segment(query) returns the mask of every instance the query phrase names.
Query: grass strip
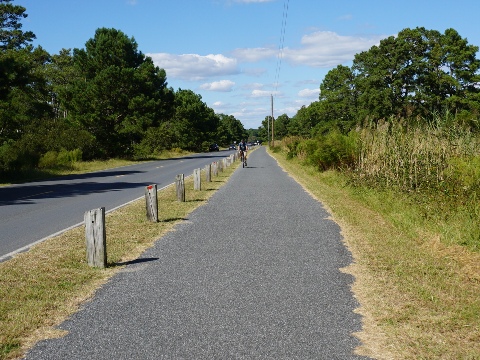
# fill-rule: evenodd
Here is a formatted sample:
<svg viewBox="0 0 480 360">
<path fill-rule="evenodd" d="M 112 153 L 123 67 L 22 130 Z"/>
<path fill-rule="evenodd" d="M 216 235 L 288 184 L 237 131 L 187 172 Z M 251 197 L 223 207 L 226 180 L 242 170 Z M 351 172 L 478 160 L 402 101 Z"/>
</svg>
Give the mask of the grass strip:
<svg viewBox="0 0 480 360">
<path fill-rule="evenodd" d="M 61 336 L 64 334 L 54 327 L 78 310 L 80 304 L 91 298 L 97 289 L 129 262 L 135 259 L 195 209 L 202 205 L 224 184 L 239 165 L 238 161 L 212 177 L 212 182 L 206 182 L 204 173 L 202 170 L 202 190 L 193 190 L 193 180 L 191 176 L 185 179 L 186 201 L 181 203 L 176 200 L 175 186 L 171 186 L 158 191 L 159 223 L 149 222 L 146 217 L 145 200 L 141 199 L 106 215 L 107 253 L 108 267 L 104 270 L 87 266 L 84 227 L 78 227 L 39 244 L 7 261 L 0 263 L 0 359 L 11 359 L 20 357 L 39 340 Z"/>
<path fill-rule="evenodd" d="M 66 165 L 53 166 L 52 168 L 39 169 L 39 168 L 22 171 L 17 171 L 13 174 L 9 174 L 9 178 L 0 177 L 0 186 L 5 186 L 14 183 L 20 183 L 53 178 L 61 176 L 76 174 L 81 174 L 132 165 L 144 162 L 144 161 L 140 160 L 115 159 L 84 161 L 76 161 Z M 188 155 L 191 152 L 183 151 L 179 149 L 170 151 L 165 150 L 145 161 L 151 160 L 160 160 L 176 158 Z"/>
<path fill-rule="evenodd" d="M 343 270 L 356 277 L 352 289 L 361 306 L 357 311 L 363 315 L 363 331 L 357 334 L 364 345 L 356 351 L 360 354 L 379 359 L 480 359 L 480 255 L 461 246 L 440 241 L 441 225 L 432 224 L 420 216 L 421 211 L 404 196 L 397 193 L 350 186 L 349 179 L 339 172 L 329 171 L 321 173 L 312 168 L 304 166 L 297 160 L 286 160 L 285 153 L 271 153 L 283 168 L 297 180 L 309 192 L 323 203 L 341 228 L 345 243 L 354 256 L 354 264 Z"/>
</svg>

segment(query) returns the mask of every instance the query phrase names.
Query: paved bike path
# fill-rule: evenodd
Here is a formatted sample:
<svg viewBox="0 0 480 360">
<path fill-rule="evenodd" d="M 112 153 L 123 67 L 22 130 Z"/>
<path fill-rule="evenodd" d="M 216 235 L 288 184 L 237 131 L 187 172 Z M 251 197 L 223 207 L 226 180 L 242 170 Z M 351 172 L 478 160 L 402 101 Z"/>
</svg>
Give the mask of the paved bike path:
<svg viewBox="0 0 480 360">
<path fill-rule="evenodd" d="M 68 331 L 66 337 L 39 342 L 27 355 L 27 359 L 306 359 L 365 359 L 352 353 L 361 343 L 351 334 L 361 330 L 361 317 L 353 311 L 358 305 L 350 290 L 353 277 L 338 270 L 352 263 L 351 255 L 342 243 L 340 230 L 323 207 L 309 195 L 266 153 L 265 147 L 250 153 L 247 169 L 238 168 L 227 183 L 207 203 L 190 214 L 189 218 L 163 237 L 134 264 L 128 265 L 97 292 L 94 298 L 59 327 Z"/>
</svg>

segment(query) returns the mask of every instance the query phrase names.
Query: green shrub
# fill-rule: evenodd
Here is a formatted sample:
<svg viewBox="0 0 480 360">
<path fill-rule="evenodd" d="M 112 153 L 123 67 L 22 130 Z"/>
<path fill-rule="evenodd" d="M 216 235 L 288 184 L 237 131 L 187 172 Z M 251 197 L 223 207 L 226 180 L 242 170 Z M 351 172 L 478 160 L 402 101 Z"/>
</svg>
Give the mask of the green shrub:
<svg viewBox="0 0 480 360">
<path fill-rule="evenodd" d="M 5 142 L 0 147 L 0 171 L 2 175 L 14 173 L 19 171 L 31 169 L 35 168 L 38 162 L 39 157 L 35 151 L 24 144 L 18 141 L 16 142 L 12 140 Z"/>
<path fill-rule="evenodd" d="M 38 168 L 42 169 L 71 168 L 74 163 L 82 160 L 82 151 L 79 149 L 68 151 L 63 148 L 60 152 L 54 151 L 49 151 L 42 155 L 38 163 Z"/>
<path fill-rule="evenodd" d="M 13 163 L 17 160 L 18 155 L 14 148 L 13 144 L 13 140 L 8 142 L 4 142 L 0 147 L 0 171 L 4 172 L 8 172 L 12 167 Z"/>
<path fill-rule="evenodd" d="M 53 168 L 57 166 L 57 162 L 58 154 L 56 151 L 48 151 L 48 152 L 41 156 L 39 162 L 38 167 L 41 169 Z"/>
<path fill-rule="evenodd" d="M 299 142 L 296 148 L 296 155 L 299 159 L 303 160 L 305 164 L 312 165 L 323 171 L 331 168 L 350 167 L 354 166 L 357 156 L 357 143 L 358 135 L 354 132 L 344 135 L 337 131 L 334 131 L 322 136 L 319 136 L 315 139 L 310 139 Z"/>
<path fill-rule="evenodd" d="M 77 162 L 82 161 L 82 152 L 80 149 L 76 149 L 69 151 L 62 149 L 58 154 L 57 160 L 57 164 L 61 166 L 70 166 L 74 163 Z"/>
<path fill-rule="evenodd" d="M 318 148 L 319 146 L 319 141 L 316 139 L 309 139 L 299 142 L 296 148 L 296 155 L 299 159 L 308 163 L 310 162 L 309 158 L 310 159 Z"/>
<path fill-rule="evenodd" d="M 448 159 L 448 166 L 445 172 L 446 176 L 446 181 L 448 181 L 450 187 L 458 189 L 463 192 L 467 192 L 469 197 L 474 192 L 476 193 L 480 188 L 480 157 L 476 156 L 475 157 L 455 158 Z"/>
<path fill-rule="evenodd" d="M 291 159 L 295 157 L 297 157 L 297 149 L 299 144 L 301 140 L 299 137 L 288 137 L 283 139 L 283 143 L 284 143 L 287 149 L 287 159 Z"/>
</svg>

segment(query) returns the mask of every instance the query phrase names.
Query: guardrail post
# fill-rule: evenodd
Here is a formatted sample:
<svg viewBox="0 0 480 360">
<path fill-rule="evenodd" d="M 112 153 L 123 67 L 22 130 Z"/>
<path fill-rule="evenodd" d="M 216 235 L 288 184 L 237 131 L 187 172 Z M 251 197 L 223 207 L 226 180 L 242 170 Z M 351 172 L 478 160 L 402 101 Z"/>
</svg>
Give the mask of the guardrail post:
<svg viewBox="0 0 480 360">
<path fill-rule="evenodd" d="M 158 207 L 157 190 L 157 186 L 158 185 L 154 184 L 145 187 L 146 212 L 147 218 L 149 220 L 153 222 L 158 222 Z"/>
<path fill-rule="evenodd" d="M 211 178 L 212 168 L 211 164 L 207 164 L 205 167 L 206 182 L 210 182 L 212 181 Z"/>
<path fill-rule="evenodd" d="M 194 190 L 201 190 L 201 169 L 199 168 L 195 169 L 194 170 L 193 174 L 194 180 Z"/>
<path fill-rule="evenodd" d="M 87 260 L 88 265 L 94 267 L 105 268 L 107 265 L 106 240 L 105 221 L 105 209 L 103 206 L 102 208 L 86 211 L 84 215 L 85 229 L 86 240 Z"/>
<path fill-rule="evenodd" d="M 180 202 L 185 202 L 185 189 L 184 174 L 180 174 L 176 176 L 175 185 L 176 183 L 176 188 L 177 200 Z"/>
</svg>

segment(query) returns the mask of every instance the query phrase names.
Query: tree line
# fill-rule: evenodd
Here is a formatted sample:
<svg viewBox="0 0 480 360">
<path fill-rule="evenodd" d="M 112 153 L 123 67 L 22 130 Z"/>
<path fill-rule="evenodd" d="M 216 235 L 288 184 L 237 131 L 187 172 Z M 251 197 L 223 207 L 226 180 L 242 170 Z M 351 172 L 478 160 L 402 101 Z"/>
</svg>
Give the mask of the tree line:
<svg viewBox="0 0 480 360">
<path fill-rule="evenodd" d="M 401 120 L 405 123 L 425 124 L 442 115 L 458 126 L 467 127 L 476 132 L 479 130 L 480 96 L 480 62 L 476 57 L 479 47 L 470 44 L 453 29 L 448 29 L 444 32 L 417 27 L 400 31 L 397 36 L 392 36 L 380 41 L 379 45 L 355 55 L 352 66 L 340 65 L 328 72 L 320 85 L 319 100 L 303 107 L 291 118 L 284 114 L 274 120 L 275 138 L 280 139 L 287 136 L 313 137 L 335 131 L 345 134 L 356 128 L 374 125 L 383 120 L 395 122 Z M 265 117 L 260 130 L 265 137 L 270 117 Z"/>
<path fill-rule="evenodd" d="M 50 54 L 40 46 L 35 47 L 31 44 L 36 37 L 32 31 L 23 31 L 21 20 L 27 17 L 26 8 L 13 4 L 11 0 L 0 0 L 0 172 L 5 174 L 49 164 L 48 158 L 61 161 L 58 156 L 72 160 L 104 159 L 113 157 L 128 158 L 145 158 L 166 149 L 177 148 L 192 151 L 204 151 L 212 141 L 225 145 L 246 136 L 247 132 L 240 121 L 231 115 L 217 114 L 203 102 L 200 95 L 186 89 L 173 90 L 168 84 L 165 70 L 155 66 L 151 58 L 144 55 L 139 49 L 135 39 L 116 29 L 99 28 L 81 49 L 63 49 L 57 54 Z"/>
</svg>

